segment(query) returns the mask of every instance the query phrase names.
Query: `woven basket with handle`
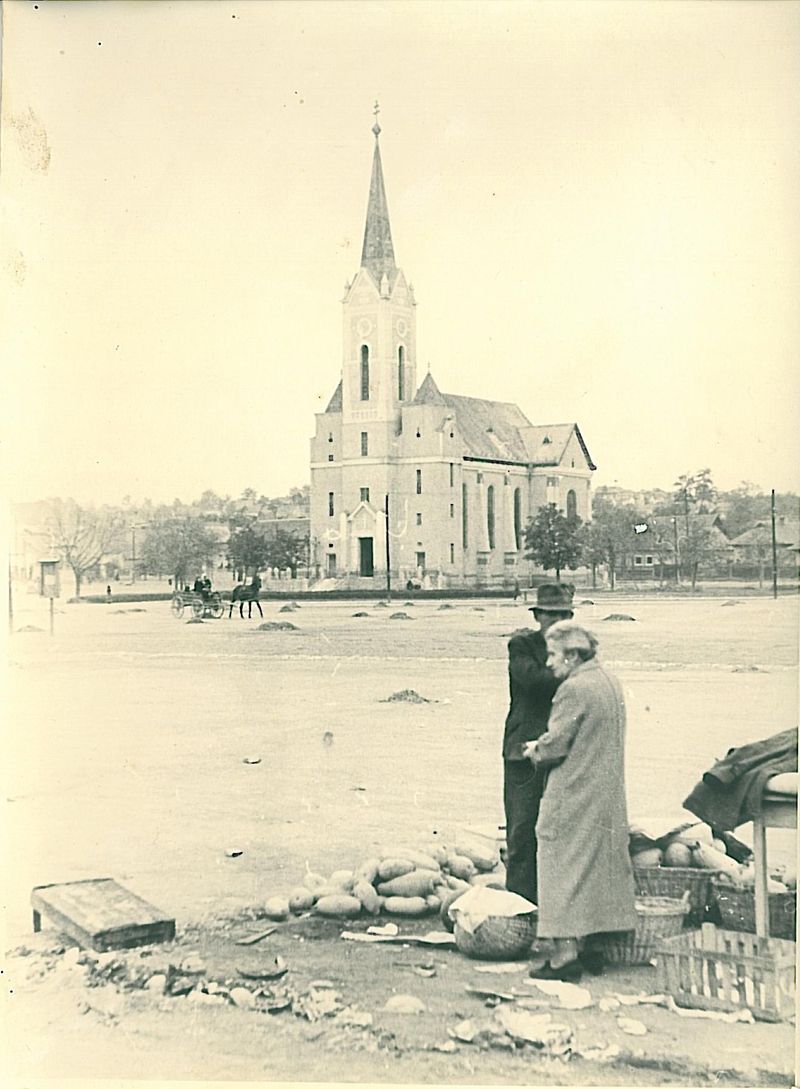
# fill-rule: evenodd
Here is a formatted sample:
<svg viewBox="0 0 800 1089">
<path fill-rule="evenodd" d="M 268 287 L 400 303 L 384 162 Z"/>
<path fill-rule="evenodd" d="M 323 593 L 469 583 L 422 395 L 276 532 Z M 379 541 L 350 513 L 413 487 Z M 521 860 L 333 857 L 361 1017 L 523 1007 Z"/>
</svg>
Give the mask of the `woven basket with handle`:
<svg viewBox="0 0 800 1089">
<path fill-rule="evenodd" d="M 468 931 L 455 920 L 454 935 L 458 949 L 468 957 L 493 960 L 511 960 L 526 956 L 529 952 L 536 933 L 536 912 L 507 917 L 489 916 L 472 932 Z"/>
<path fill-rule="evenodd" d="M 684 916 L 689 909 L 689 897 L 686 893 L 682 899 L 640 896 L 636 898 L 637 925 L 634 931 L 617 934 L 603 935 L 599 945 L 609 963 L 623 965 L 649 964 L 654 956 L 659 942 L 681 933 Z"/>
<path fill-rule="evenodd" d="M 637 896 L 662 897 L 681 899 L 688 892 L 690 908 L 686 915 L 685 926 L 699 926 L 704 920 L 707 906 L 711 901 L 711 889 L 714 871 L 691 867 L 657 867 L 634 868 L 634 876 Z"/>
</svg>

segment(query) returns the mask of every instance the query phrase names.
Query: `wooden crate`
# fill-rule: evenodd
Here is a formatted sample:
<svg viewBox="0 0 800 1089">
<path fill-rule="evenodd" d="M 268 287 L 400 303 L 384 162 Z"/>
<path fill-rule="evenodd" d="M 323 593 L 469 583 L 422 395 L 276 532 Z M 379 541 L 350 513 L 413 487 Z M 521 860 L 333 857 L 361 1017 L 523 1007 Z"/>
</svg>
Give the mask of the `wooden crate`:
<svg viewBox="0 0 800 1089">
<path fill-rule="evenodd" d="M 82 947 L 101 952 L 172 940 L 175 935 L 175 920 L 167 917 L 161 911 L 124 888 L 112 879 L 93 879 L 34 887 L 31 896 L 34 932 L 41 929 L 41 915 L 45 916 Z"/>
<path fill-rule="evenodd" d="M 657 962 L 658 989 L 672 995 L 677 1005 L 684 1007 L 730 1011 L 746 1008 L 751 1010 L 756 1019 L 775 1022 L 786 1019 L 795 1012 L 795 974 L 796 946 L 793 942 L 720 929 L 705 923 L 700 930 L 685 932 L 660 944 L 656 954 Z"/>
</svg>

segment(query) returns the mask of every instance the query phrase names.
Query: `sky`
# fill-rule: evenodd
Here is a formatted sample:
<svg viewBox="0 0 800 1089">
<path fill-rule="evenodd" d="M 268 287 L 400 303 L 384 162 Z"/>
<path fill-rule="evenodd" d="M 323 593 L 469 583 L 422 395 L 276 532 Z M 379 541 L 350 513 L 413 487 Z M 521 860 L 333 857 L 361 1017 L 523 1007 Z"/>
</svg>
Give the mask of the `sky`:
<svg viewBox="0 0 800 1089">
<path fill-rule="evenodd" d="M 792 2 L 382 2 L 62 2 L 6 0 L 3 9 L 2 213 L 8 225 L 0 254 L 4 300 L 0 336 L 7 390 L 3 450 L 5 493 L 15 501 L 69 494 L 82 502 L 193 500 L 206 489 L 237 496 L 246 486 L 276 496 L 309 481 L 309 438 L 341 374 L 341 293 L 359 266 L 373 147 L 373 102 L 380 100 L 381 148 L 396 258 L 416 290 L 419 381 L 429 366 L 442 391 L 517 403 L 534 424 L 577 421 L 597 465 L 594 484 L 668 488 L 680 473 L 710 467 L 718 487 L 798 488 L 800 376 L 800 5 Z"/>
</svg>

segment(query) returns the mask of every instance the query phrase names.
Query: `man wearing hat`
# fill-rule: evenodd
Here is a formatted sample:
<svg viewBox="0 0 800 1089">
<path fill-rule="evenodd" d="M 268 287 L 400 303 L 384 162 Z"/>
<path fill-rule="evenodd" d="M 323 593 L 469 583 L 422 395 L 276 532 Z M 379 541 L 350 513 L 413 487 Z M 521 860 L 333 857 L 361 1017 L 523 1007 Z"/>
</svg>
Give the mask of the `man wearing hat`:
<svg viewBox="0 0 800 1089">
<path fill-rule="evenodd" d="M 504 805 L 506 821 L 507 867 L 506 888 L 537 903 L 536 827 L 546 774 L 523 755 L 524 745 L 546 733 L 552 701 L 559 683 L 546 664 L 548 652 L 544 634 L 557 621 L 571 619 L 573 615 L 572 601 L 574 589 L 571 585 L 546 581 L 538 586 L 536 604 L 530 608 L 540 630 L 522 629 L 513 634 L 508 644 L 509 666 L 510 708 L 506 719 L 503 743 L 504 777 Z"/>
</svg>

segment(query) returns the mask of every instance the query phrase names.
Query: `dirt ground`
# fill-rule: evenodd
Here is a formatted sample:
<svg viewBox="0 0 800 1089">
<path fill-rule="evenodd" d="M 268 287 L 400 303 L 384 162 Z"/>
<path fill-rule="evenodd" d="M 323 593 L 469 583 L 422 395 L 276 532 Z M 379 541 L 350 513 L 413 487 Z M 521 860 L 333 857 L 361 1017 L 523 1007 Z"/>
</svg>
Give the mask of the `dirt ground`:
<svg viewBox="0 0 800 1089">
<path fill-rule="evenodd" d="M 475 963 L 450 950 L 354 945 L 339 939 L 340 925 L 312 919 L 292 921 L 253 948 L 235 946 L 266 897 L 297 885 L 307 866 L 322 873 L 353 865 L 386 841 L 413 844 L 450 836 L 460 827 L 494 829 L 502 822 L 500 742 L 507 699 L 505 636 L 529 621 L 523 605 L 473 602 L 404 604 L 402 596 L 388 609 L 374 603 L 305 603 L 291 614 L 265 603 L 265 621 L 291 621 L 297 631 L 260 631 L 259 620 L 176 621 L 165 603 L 99 606 L 59 605 L 51 640 L 45 608 L 35 597 L 15 601 L 16 632 L 10 641 L 6 901 L 7 948 L 33 950 L 8 956 L 10 1072 L 23 1084 L 44 1077 L 565 1084 L 792 1084 L 793 1026 L 692 1021 L 657 1007 L 634 1007 L 649 1033 L 640 1039 L 620 1034 L 613 1014 L 597 1009 L 552 1013 L 571 1027 L 578 1049 L 604 1043 L 621 1048 L 614 1063 L 548 1058 L 527 1049 L 512 1054 L 458 1042 L 455 1051 L 438 1051 L 459 1018 L 492 1014 L 463 987 L 477 978 L 505 990 L 510 976 L 476 975 Z M 602 656 L 624 683 L 629 712 L 628 785 L 630 819 L 680 814 L 681 801 L 707 765 L 727 748 L 797 724 L 797 602 L 791 598 L 656 600 L 605 597 L 578 610 L 600 636 Z M 110 875 L 176 917 L 180 936 L 174 947 L 127 955 L 126 964 L 178 963 L 195 950 L 221 990 L 248 964 L 284 956 L 293 988 L 328 979 L 346 1002 L 372 1014 L 371 1026 L 344 1026 L 335 1018 L 312 1022 L 281 1011 L 267 1015 L 217 1002 L 163 997 L 120 980 L 87 988 L 86 966 L 70 965 L 53 930 L 31 938 L 28 902 L 36 884 Z M 589 980 L 591 994 L 652 992 L 655 971 L 643 967 Z M 413 993 L 427 1005 L 426 1013 L 410 1017 L 382 1010 L 392 993 Z M 797 845 L 792 832 L 770 832 L 770 860 L 793 857 Z M 382 702 L 404 688 L 434 701 L 423 704 Z M 110 1009 L 82 1012 L 100 992 L 112 995 Z M 636 621 L 605 621 L 611 612 L 632 615 Z M 412 971 L 431 960 L 435 976 Z"/>
</svg>

